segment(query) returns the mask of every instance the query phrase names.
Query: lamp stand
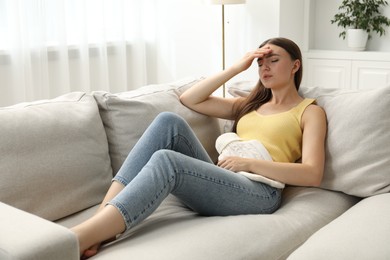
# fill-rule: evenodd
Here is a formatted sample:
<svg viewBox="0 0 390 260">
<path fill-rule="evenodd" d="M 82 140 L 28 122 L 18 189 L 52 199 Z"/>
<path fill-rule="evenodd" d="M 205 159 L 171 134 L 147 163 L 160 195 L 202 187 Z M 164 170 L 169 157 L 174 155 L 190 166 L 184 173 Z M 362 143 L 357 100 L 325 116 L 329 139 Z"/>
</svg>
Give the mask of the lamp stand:
<svg viewBox="0 0 390 260">
<path fill-rule="evenodd" d="M 222 70 L 225 70 L 225 11 L 224 4 L 222 4 Z M 222 92 L 224 98 L 225 96 L 225 82 L 222 87 L 223 93 Z"/>
<path fill-rule="evenodd" d="M 245 4 L 246 0 L 209 0 L 207 1 L 211 4 L 215 4 L 223 6 L 222 7 L 222 69 L 225 70 L 225 5 L 227 4 L 231 5 L 232 4 Z M 223 93 L 223 97 L 225 97 L 226 96 L 225 83 L 222 85 Z"/>
</svg>

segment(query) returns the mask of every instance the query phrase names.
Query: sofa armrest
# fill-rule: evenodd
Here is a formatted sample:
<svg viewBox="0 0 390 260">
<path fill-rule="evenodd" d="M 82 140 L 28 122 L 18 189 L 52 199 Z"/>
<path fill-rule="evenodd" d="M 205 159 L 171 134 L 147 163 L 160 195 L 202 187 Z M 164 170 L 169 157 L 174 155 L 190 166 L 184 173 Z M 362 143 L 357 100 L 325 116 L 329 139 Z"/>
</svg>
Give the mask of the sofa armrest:
<svg viewBox="0 0 390 260">
<path fill-rule="evenodd" d="M 79 252 L 77 238 L 71 231 L 59 225 L 0 202 L 0 259 L 35 260 L 47 260 L 51 259 L 64 260 L 79 260 Z"/>
</svg>

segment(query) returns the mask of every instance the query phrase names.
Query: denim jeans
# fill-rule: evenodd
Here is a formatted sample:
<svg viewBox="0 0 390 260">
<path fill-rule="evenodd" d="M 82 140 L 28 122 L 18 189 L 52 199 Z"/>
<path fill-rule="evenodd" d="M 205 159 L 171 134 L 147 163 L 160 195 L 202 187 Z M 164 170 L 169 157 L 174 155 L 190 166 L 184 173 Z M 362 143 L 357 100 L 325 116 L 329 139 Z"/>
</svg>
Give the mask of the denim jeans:
<svg viewBox="0 0 390 260">
<path fill-rule="evenodd" d="M 113 180 L 121 183 L 125 186 L 123 190 L 107 204 L 115 206 L 123 216 L 127 229 L 133 227 L 150 215 L 168 195 L 172 194 L 181 200 L 186 206 L 202 215 L 209 216 L 220 216 L 250 214 L 266 214 L 274 212 L 280 205 L 281 199 L 281 190 L 274 188 L 262 183 L 252 181 L 243 176 L 222 168 L 214 164 L 186 121 L 174 113 L 164 112 L 155 118 L 134 147 Z"/>
</svg>

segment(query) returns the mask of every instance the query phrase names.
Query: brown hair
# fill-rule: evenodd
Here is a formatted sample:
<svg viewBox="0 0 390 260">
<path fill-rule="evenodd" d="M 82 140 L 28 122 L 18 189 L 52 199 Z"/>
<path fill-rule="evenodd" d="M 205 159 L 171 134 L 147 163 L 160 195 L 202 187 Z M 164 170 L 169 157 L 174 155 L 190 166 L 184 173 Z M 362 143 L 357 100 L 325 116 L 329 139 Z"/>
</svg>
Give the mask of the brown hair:
<svg viewBox="0 0 390 260">
<path fill-rule="evenodd" d="M 238 120 L 243 116 L 248 113 L 259 108 L 262 105 L 269 101 L 272 97 L 272 90 L 265 88 L 260 79 L 259 79 L 256 85 L 249 95 L 249 96 L 241 101 L 236 103 L 237 105 L 233 108 L 236 112 L 234 120 L 233 131 L 236 132 L 237 124 Z M 280 38 L 272 38 L 267 40 L 262 43 L 259 47 L 260 48 L 267 44 L 270 44 L 278 46 L 284 49 L 290 56 L 292 60 L 299 60 L 301 65 L 297 72 L 295 73 L 294 77 L 294 81 L 296 89 L 298 90 L 302 79 L 303 70 L 302 65 L 302 55 L 300 49 L 297 44 L 290 40 L 286 38 L 278 37 Z"/>
</svg>

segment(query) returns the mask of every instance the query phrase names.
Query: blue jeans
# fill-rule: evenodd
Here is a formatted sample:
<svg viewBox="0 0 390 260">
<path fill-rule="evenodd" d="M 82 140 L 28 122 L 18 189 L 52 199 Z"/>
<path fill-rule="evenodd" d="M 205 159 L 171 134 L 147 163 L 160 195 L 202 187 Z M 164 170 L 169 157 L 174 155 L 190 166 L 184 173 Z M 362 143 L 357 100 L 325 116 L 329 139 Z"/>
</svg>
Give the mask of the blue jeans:
<svg viewBox="0 0 390 260">
<path fill-rule="evenodd" d="M 126 187 L 108 203 L 117 208 L 124 218 L 127 229 L 133 227 L 150 215 L 171 192 L 187 206 L 202 215 L 209 216 L 220 216 L 250 214 L 266 214 L 274 212 L 281 204 L 281 190 L 269 186 L 261 183 L 252 181 L 243 176 L 219 167 L 214 164 L 186 121 L 177 115 L 169 112 L 164 112 L 156 117 L 131 151 L 122 166 L 113 180 L 121 183 Z"/>
</svg>

